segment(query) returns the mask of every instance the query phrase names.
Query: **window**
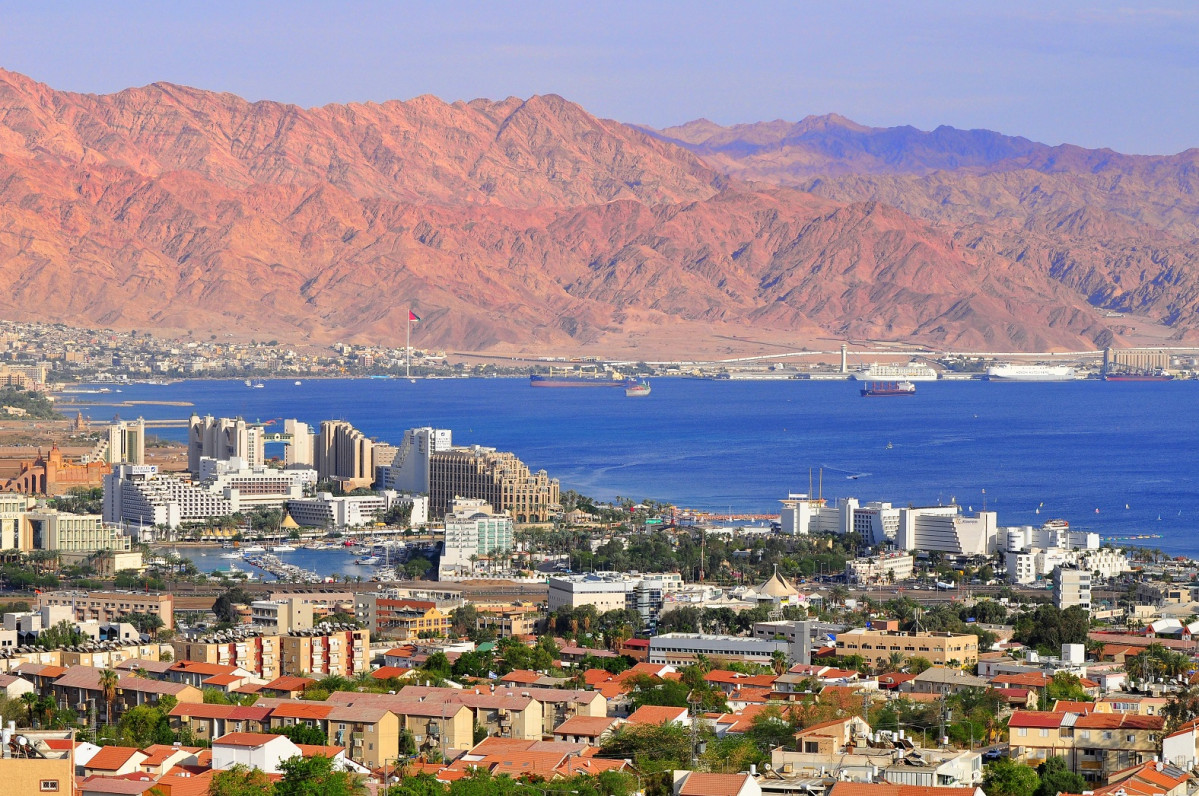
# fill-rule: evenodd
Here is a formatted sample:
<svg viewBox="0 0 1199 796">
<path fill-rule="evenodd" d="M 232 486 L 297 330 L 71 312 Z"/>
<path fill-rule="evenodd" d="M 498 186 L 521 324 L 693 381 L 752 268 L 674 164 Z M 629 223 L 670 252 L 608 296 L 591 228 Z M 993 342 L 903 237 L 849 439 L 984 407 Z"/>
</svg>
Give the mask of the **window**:
<svg viewBox="0 0 1199 796">
<path fill-rule="evenodd" d="M 59 780 L 41 780 L 39 787 L 40 792 L 59 792 Z"/>
<path fill-rule="evenodd" d="M 1113 733 L 1109 731 L 1105 731 L 1104 733 L 1103 731 L 1103 740 L 1112 740 L 1113 736 Z"/>
<path fill-rule="evenodd" d="M 1048 728 L 1041 728 L 1040 731 L 1040 737 L 1045 738 L 1049 737 L 1049 732 Z"/>
<path fill-rule="evenodd" d="M 1019 727 L 1017 732 L 1018 736 L 1023 737 L 1027 735 L 1027 728 L 1025 728 L 1021 727 L 1020 729 Z"/>
</svg>

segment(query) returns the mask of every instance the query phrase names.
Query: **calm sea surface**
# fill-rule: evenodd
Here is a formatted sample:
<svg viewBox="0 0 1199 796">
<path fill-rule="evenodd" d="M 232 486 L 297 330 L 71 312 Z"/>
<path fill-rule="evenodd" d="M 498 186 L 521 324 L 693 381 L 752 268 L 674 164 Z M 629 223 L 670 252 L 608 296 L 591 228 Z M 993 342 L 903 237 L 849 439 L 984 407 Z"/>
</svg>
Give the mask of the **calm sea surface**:
<svg viewBox="0 0 1199 796">
<path fill-rule="evenodd" d="M 264 389 L 249 389 L 240 381 L 194 381 L 162 386 L 130 384 L 119 393 L 73 396 L 77 399 L 191 401 L 197 413 L 261 420 L 295 417 L 316 426 L 323 419 L 345 419 L 375 438 L 397 444 L 408 427 L 430 425 L 452 429 L 455 443 L 485 445 L 516 452 L 533 470 L 544 468 L 568 488 L 605 500 L 617 497 L 652 498 L 704 510 L 769 513 L 789 491 L 808 491 L 809 471 L 823 469 L 823 495 L 921 505 L 956 499 L 961 505 L 998 510 L 1000 525 L 1034 524 L 1055 517 L 1111 537 L 1161 535 L 1131 543 L 1199 557 L 1199 382 L 1137 383 L 920 383 L 915 397 L 861 399 L 856 382 L 755 382 L 655 379 L 650 397 L 626 398 L 620 389 L 533 389 L 525 379 L 406 380 L 266 380 Z M 192 409 L 168 406 L 90 407 L 83 413 L 101 421 L 112 417 L 185 418 Z M 184 428 L 158 431 L 165 438 L 186 440 Z"/>
</svg>

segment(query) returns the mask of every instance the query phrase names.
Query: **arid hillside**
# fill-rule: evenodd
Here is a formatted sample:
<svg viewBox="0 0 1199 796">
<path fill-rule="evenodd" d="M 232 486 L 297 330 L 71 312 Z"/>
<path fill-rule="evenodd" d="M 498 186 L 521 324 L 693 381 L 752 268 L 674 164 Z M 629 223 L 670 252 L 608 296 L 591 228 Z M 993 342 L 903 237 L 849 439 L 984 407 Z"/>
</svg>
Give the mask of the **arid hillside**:
<svg viewBox="0 0 1199 796">
<path fill-rule="evenodd" d="M 1195 329 L 1194 196 L 1183 189 L 1195 176 L 1194 157 L 1155 160 L 1048 147 L 994 134 L 909 133 L 870 145 L 870 129 L 827 118 L 824 129 L 856 131 L 867 143 L 808 146 L 804 169 L 772 172 L 759 160 L 770 147 L 798 147 L 778 125 L 750 126 L 751 135 L 697 123 L 656 134 L 595 117 L 558 96 L 448 104 L 434 98 L 305 109 L 161 83 L 104 96 L 61 93 L 15 73 L 0 71 L 0 275 L 9 287 L 0 297 L 0 316 L 111 327 L 279 337 L 296 341 L 401 342 L 408 307 L 421 314 L 420 345 L 461 350 L 550 351 L 686 349 L 688 355 L 726 349 L 730 337 L 801 343 L 826 338 L 917 341 L 959 348 L 1078 348 L 1122 340 L 1117 310 L 1137 311 L 1188 335 Z"/>
</svg>

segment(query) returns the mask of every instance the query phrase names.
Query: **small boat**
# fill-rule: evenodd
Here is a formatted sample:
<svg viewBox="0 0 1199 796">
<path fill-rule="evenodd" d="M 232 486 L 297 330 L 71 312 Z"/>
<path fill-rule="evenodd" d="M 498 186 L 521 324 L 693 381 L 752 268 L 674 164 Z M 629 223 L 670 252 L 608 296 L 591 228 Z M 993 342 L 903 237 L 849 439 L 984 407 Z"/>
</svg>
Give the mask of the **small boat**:
<svg viewBox="0 0 1199 796">
<path fill-rule="evenodd" d="M 246 547 L 242 548 L 242 554 L 266 553 L 266 548 L 262 546 L 258 545 L 253 545 Z"/>
<path fill-rule="evenodd" d="M 247 387 L 251 387 L 253 386 L 253 382 L 248 379 L 244 381 L 245 386 Z"/>
<path fill-rule="evenodd" d="M 298 380 L 294 382 L 294 386 L 301 386 L 302 384 L 302 382 Z"/>
<path fill-rule="evenodd" d="M 648 396 L 651 392 L 651 387 L 647 381 L 637 382 L 631 381 L 627 383 L 625 391 L 626 397 L 637 397 Z"/>
<path fill-rule="evenodd" d="M 225 553 L 220 556 L 223 559 L 240 559 L 243 557 L 241 553 L 237 552 L 230 553 Z"/>
<path fill-rule="evenodd" d="M 295 552 L 296 550 L 295 546 L 285 545 L 276 545 L 271 548 L 271 552 Z"/>
<path fill-rule="evenodd" d="M 366 566 L 373 566 L 379 564 L 381 560 L 381 558 L 377 556 L 370 556 L 365 558 L 356 559 L 354 564 Z"/>
<path fill-rule="evenodd" d="M 860 391 L 861 397 L 892 396 L 903 396 L 914 395 L 916 391 L 915 385 L 909 381 L 902 381 L 898 382 L 868 382 Z"/>
<path fill-rule="evenodd" d="M 255 389 L 261 389 L 265 387 L 264 383 L 260 382 L 256 382 L 251 386 Z"/>
</svg>

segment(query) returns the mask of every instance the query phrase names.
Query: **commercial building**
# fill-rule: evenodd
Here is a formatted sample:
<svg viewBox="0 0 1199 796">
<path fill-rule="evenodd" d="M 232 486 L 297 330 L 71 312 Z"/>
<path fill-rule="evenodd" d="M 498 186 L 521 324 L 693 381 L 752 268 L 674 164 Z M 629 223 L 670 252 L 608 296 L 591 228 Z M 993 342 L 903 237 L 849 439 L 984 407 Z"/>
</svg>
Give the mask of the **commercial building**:
<svg viewBox="0 0 1199 796">
<path fill-rule="evenodd" d="M 191 473 L 198 476 L 202 457 L 225 461 L 235 458 L 242 460 L 250 467 L 259 467 L 265 463 L 264 431 L 261 426 L 248 423 L 242 418 L 231 419 L 227 418 L 200 417 L 194 413 L 189 419 L 188 452 L 188 468 Z"/>
<path fill-rule="evenodd" d="M 36 600 L 36 607 L 65 606 L 72 610 L 75 620 L 80 622 L 95 621 L 101 623 L 113 622 L 130 613 L 150 614 L 160 618 L 165 629 L 173 629 L 174 597 L 169 593 L 159 592 L 89 591 L 50 591 L 41 593 Z"/>
<path fill-rule="evenodd" d="M 337 481 L 347 490 L 370 487 L 375 481 L 373 454 L 374 441 L 345 421 L 330 420 L 321 422 L 320 431 L 315 440 L 315 466 L 320 480 Z"/>
<path fill-rule="evenodd" d="M 235 502 L 228 497 L 199 488 L 178 477 L 160 474 L 156 465 L 120 465 L 116 466 L 104 479 L 103 518 L 106 522 L 141 528 L 160 526 L 175 528 L 183 521 L 231 515 L 237 510 Z"/>
<path fill-rule="evenodd" d="M 868 557 L 860 557 L 846 562 L 846 577 L 850 583 L 894 583 L 911 577 L 914 571 L 914 557 L 906 554 L 891 554 Z"/>
<path fill-rule="evenodd" d="M 226 516 L 255 508 L 281 508 L 288 500 L 302 498 L 304 485 L 315 482 L 315 472 L 311 470 L 278 470 L 264 466 L 250 467 L 239 458 L 221 460 L 204 457 L 197 464 L 202 481 L 192 482 L 176 476 L 163 474 L 153 465 L 118 465 L 104 480 L 104 521 L 130 527 L 163 526 L 176 529 L 183 522 Z"/>
<path fill-rule="evenodd" d="M 107 444 L 105 451 L 105 460 L 110 464 L 128 463 L 133 464 L 145 464 L 145 423 L 141 417 L 134 421 L 117 421 L 108 427 Z"/>
<path fill-rule="evenodd" d="M 548 610 L 573 609 L 586 605 L 593 605 L 599 614 L 614 610 L 634 610 L 640 614 L 647 627 L 655 626 L 667 595 L 682 589 L 685 584 L 679 573 L 640 574 L 636 573 L 596 572 L 583 574 L 555 576 L 548 579 Z"/>
<path fill-rule="evenodd" d="M 854 497 L 839 498 L 833 506 L 803 493 L 792 493 L 782 500 L 781 529 L 784 533 L 804 535 L 813 533 L 858 534 L 870 545 L 893 544 L 905 551 L 923 550 L 968 555 L 988 555 L 996 551 L 996 516 L 994 512 L 979 512 L 974 517 L 964 516 L 959 505 L 920 507 L 897 507 L 888 502 L 871 502 L 863 505 Z"/>
<path fill-rule="evenodd" d="M 315 466 L 315 434 L 307 424 L 294 419 L 286 419 L 284 423 L 284 433 L 285 443 L 283 460 L 287 467 L 304 467 L 309 468 Z"/>
<path fill-rule="evenodd" d="M 30 527 L 34 549 L 64 552 L 92 552 L 104 550 L 127 551 L 131 550 L 131 539 L 122 533 L 120 527 L 104 523 L 102 515 L 86 515 L 66 513 L 51 509 L 35 509 L 26 513 L 25 517 Z"/>
<path fill-rule="evenodd" d="M 428 497 L 420 495 L 402 495 L 390 490 L 384 490 L 372 495 L 355 495 L 334 497 L 332 493 L 322 492 L 313 497 L 288 500 L 287 511 L 297 524 L 308 527 L 350 527 L 361 526 L 376 522 L 392 507 L 406 503 L 412 506 L 409 522 L 411 526 L 428 524 Z"/>
<path fill-rule="evenodd" d="M 650 637 L 649 663 L 666 665 L 683 666 L 694 662 L 700 654 L 716 662 L 735 661 L 770 665 L 776 652 L 782 652 L 789 659 L 798 659 L 803 653 L 802 644 L 779 640 L 690 633 L 667 633 Z"/>
<path fill-rule="evenodd" d="M 496 514 L 492 506 L 482 499 L 467 499 L 459 498 L 453 502 L 450 513 L 445 515 L 445 532 L 443 552 L 440 562 L 440 571 L 443 576 L 465 575 L 472 573 L 478 559 L 508 552 L 513 549 L 513 518 L 506 514 Z"/>
<path fill-rule="evenodd" d="M 460 498 L 478 499 L 489 503 L 496 511 L 509 514 L 515 522 L 547 522 L 559 507 L 560 489 L 558 480 L 550 478 L 544 470 L 534 473 L 514 454 L 480 446 L 454 448 L 432 453 L 429 461 L 430 481 L 429 493 L 431 516 L 440 516 L 453 510 L 454 501 Z"/>
<path fill-rule="evenodd" d="M 838 634 L 836 638 L 837 654 L 841 656 L 859 655 L 873 665 L 888 662 L 892 654 L 898 652 L 905 660 L 915 657 L 925 658 L 935 665 L 974 666 L 978 661 L 978 637 L 972 634 L 965 634 L 942 632 L 910 632 L 854 628 Z"/>
<path fill-rule="evenodd" d="M 25 521 L 25 514 L 32 501 L 24 495 L 16 494 L 0 493 L 0 551 L 27 551 L 33 549 L 32 531 Z"/>
<path fill-rule="evenodd" d="M 1034 547 L 1004 554 L 1008 580 L 1015 583 L 1027 584 L 1052 575 L 1055 567 L 1075 567 L 1096 573 L 1102 578 L 1113 578 L 1130 570 L 1131 566 L 1123 550 L 1109 548 L 1087 549 L 1071 549 L 1056 547 L 1042 549 Z"/>
<path fill-rule="evenodd" d="M 1053 604 L 1058 608 L 1063 610 L 1067 608 L 1077 606 L 1082 608 L 1089 613 L 1091 609 L 1091 585 L 1092 573 L 1088 570 L 1073 566 L 1057 566 L 1053 571 Z"/>
<path fill-rule="evenodd" d="M 424 427 L 408 429 L 390 464 L 378 466 L 376 475 L 377 485 L 382 488 L 417 494 L 428 494 L 431 489 L 431 463 L 433 454 L 450 450 L 452 446 L 452 430 Z"/>
<path fill-rule="evenodd" d="M 996 551 L 997 537 L 997 516 L 995 512 L 977 512 L 973 517 L 963 515 L 959 505 L 933 507 L 905 508 L 900 510 L 900 524 L 896 538 L 896 544 L 901 550 L 913 551 L 944 552 L 958 555 L 979 556 L 991 555 Z"/>
<path fill-rule="evenodd" d="M 998 542 L 1000 552 L 1013 552 L 1033 549 L 1096 550 L 1100 549 L 1100 538 L 1097 532 L 1071 531 L 1068 521 L 1063 520 L 1051 520 L 1040 526 L 1014 526 L 1001 529 Z"/>
</svg>

